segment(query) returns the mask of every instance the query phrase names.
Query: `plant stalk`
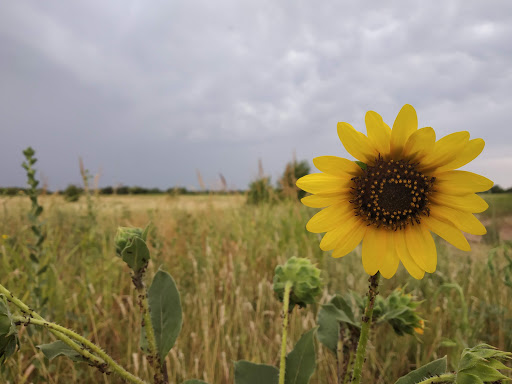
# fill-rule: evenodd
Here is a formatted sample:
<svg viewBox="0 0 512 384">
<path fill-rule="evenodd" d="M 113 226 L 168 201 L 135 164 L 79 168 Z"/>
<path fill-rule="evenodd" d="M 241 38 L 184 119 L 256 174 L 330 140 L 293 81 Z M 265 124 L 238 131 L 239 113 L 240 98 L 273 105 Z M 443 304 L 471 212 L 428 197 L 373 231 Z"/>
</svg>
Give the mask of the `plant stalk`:
<svg viewBox="0 0 512 384">
<path fill-rule="evenodd" d="M 41 326 L 45 328 L 59 332 L 79 342 L 101 357 L 110 368 L 122 378 L 130 383 L 141 384 L 147 384 L 139 378 L 134 376 L 116 363 L 114 360 L 99 347 L 84 337 L 60 325 L 42 319 L 38 319 L 25 316 L 13 316 L 13 320 L 17 323 L 28 325 L 31 324 Z"/>
<path fill-rule="evenodd" d="M 7 300 L 19 308 L 24 315 L 22 316 L 13 316 L 14 321 L 27 325 L 30 324 L 39 325 L 48 329 L 59 339 L 64 342 L 74 350 L 83 356 L 102 371 L 106 371 L 106 366 L 125 380 L 131 383 L 138 384 L 148 384 L 141 379 L 131 374 L 118 364 L 106 353 L 99 347 L 84 337 L 62 326 L 47 321 L 16 297 L 6 288 L 0 283 L 0 293 L 4 295 Z M 77 344 L 73 339 L 90 349 L 88 350 Z M 89 351 L 93 351 L 96 355 L 93 354 Z"/>
<path fill-rule="evenodd" d="M 161 359 L 157 348 L 154 330 L 151 319 L 150 310 L 145 286 L 142 286 L 142 289 L 138 290 L 139 303 L 143 318 L 143 328 L 144 326 L 148 345 L 148 360 L 155 370 L 154 379 L 154 384 L 164 384 L 168 382 L 164 378 Z"/>
<path fill-rule="evenodd" d="M 378 287 L 380 275 L 378 271 L 374 276 L 370 276 L 368 281 L 370 282 L 368 294 L 368 299 L 364 315 L 362 319 L 362 323 L 360 336 L 357 348 L 352 379 L 352 384 L 360 384 L 362 375 L 362 368 L 365 360 L 366 350 L 372 319 L 375 300 L 378 293 Z"/>
<path fill-rule="evenodd" d="M 282 336 L 282 340 L 280 361 L 279 384 L 284 384 L 285 380 L 286 360 L 286 350 L 287 332 L 289 313 L 289 301 L 291 289 L 293 284 L 291 281 L 287 281 L 285 285 L 284 295 L 283 300 L 283 315 Z"/>
</svg>

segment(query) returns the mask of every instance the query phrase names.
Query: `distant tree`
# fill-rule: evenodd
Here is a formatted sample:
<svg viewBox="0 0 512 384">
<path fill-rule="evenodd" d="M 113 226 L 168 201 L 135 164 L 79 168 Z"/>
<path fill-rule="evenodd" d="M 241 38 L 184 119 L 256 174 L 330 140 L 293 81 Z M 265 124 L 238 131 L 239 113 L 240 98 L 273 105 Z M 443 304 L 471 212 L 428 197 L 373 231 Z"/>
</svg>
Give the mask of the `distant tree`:
<svg viewBox="0 0 512 384">
<path fill-rule="evenodd" d="M 126 195 L 130 193 L 130 188 L 126 186 L 121 186 L 117 188 L 116 193 L 117 194 L 122 195 Z"/>
<path fill-rule="evenodd" d="M 490 190 L 490 193 L 504 193 L 505 191 L 502 187 L 498 185 L 494 185 Z"/>
<path fill-rule="evenodd" d="M 247 204 L 255 204 L 275 202 L 277 196 L 276 192 L 272 186 L 269 177 L 264 177 L 254 181 L 249 185 L 249 189 L 247 199 Z"/>
<path fill-rule="evenodd" d="M 306 192 L 300 189 L 296 185 L 296 181 L 300 178 L 310 173 L 310 167 L 308 161 L 304 160 L 299 162 L 294 161 L 287 163 L 283 175 L 279 181 L 279 185 L 282 192 L 283 197 L 296 199 L 300 199 L 305 196 Z"/>
<path fill-rule="evenodd" d="M 66 189 L 63 191 L 64 199 L 69 202 L 76 202 L 79 200 L 80 196 L 83 192 L 83 190 L 77 186 L 72 184 L 69 184 Z"/>
<path fill-rule="evenodd" d="M 114 188 L 112 186 L 108 186 L 100 189 L 100 193 L 106 195 L 112 195 L 114 192 Z"/>
</svg>

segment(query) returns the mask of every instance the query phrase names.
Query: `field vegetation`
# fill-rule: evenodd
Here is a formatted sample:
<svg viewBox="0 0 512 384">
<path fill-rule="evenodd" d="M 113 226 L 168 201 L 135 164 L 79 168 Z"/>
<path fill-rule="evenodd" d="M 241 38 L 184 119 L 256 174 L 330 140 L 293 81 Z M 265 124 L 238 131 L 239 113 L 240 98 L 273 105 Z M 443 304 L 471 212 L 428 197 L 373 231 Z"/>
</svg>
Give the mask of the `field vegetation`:
<svg viewBox="0 0 512 384">
<path fill-rule="evenodd" d="M 33 290 L 35 277 L 47 299 L 40 311 L 45 317 L 79 332 L 103 347 L 130 371 L 147 380 L 150 376 L 149 364 L 139 350 L 140 321 L 135 292 L 125 264 L 115 254 L 113 240 L 118 226 L 144 227 L 148 222 L 152 223 L 148 241 L 152 257 L 148 268 L 151 276 L 161 267 L 172 274 L 181 293 L 184 322 L 182 332 L 166 360 L 171 383 L 182 383 L 185 379 L 198 378 L 214 384 L 233 384 L 233 362 L 241 359 L 275 365 L 279 363 L 282 306 L 274 296 L 272 281 L 275 267 L 293 256 L 310 258 L 321 269 L 325 284 L 320 303 L 326 303 L 334 293 L 366 292 L 368 283 L 360 261 L 360 248 L 342 259 L 333 259 L 317 247 L 321 236 L 305 231 L 305 224 L 315 211 L 290 200 L 264 204 L 246 204 L 246 195 L 236 194 L 191 196 L 149 195 L 93 196 L 91 201 L 70 202 L 57 195 L 39 196 L 39 202 L 45 208 L 39 218 L 45 234 L 41 257 L 47 268 L 36 277 L 29 257 L 34 237 L 27 215 L 31 208 L 29 199 L 24 196 L 0 196 L 0 282 L 29 304 L 36 306 Z M 465 253 L 438 239 L 439 270 L 419 281 L 413 279 L 402 267 L 393 279 L 381 281 L 380 292 L 384 297 L 399 286 L 423 301 L 418 310 L 426 321 L 423 335 L 397 337 L 386 324 L 372 332 L 363 379 L 366 383 L 387 384 L 415 368 L 445 355 L 455 363 L 463 349 L 484 342 L 508 352 L 512 348 L 512 194 L 484 194 L 491 208 L 480 216 L 488 229 L 488 236 L 470 238 L 473 252 Z M 75 364 L 62 357 L 49 363 L 35 346 L 52 340 L 52 335 L 26 327 L 21 330 L 22 348 L 0 368 L 0 383 L 118 383 L 118 377 L 104 375 L 85 364 Z M 290 320 L 289 343 L 290 350 L 301 334 L 315 326 L 319 304 L 292 313 Z M 336 363 L 332 353 L 317 342 L 318 367 L 310 383 L 336 383 Z"/>
</svg>

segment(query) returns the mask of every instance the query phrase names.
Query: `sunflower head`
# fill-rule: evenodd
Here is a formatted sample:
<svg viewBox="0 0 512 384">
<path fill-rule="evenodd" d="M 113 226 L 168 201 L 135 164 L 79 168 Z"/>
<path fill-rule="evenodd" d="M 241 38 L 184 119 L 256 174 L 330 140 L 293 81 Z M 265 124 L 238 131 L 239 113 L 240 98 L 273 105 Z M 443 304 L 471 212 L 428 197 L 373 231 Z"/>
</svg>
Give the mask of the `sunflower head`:
<svg viewBox="0 0 512 384">
<path fill-rule="evenodd" d="M 419 129 L 416 113 L 412 106 L 404 105 L 391 129 L 376 112 L 368 111 L 365 118 L 367 135 L 357 131 L 349 123 L 338 123 L 338 135 L 344 147 L 357 161 L 331 156 L 316 157 L 313 161 L 321 173 L 307 175 L 297 180 L 297 186 L 312 195 L 301 199 L 306 206 L 324 209 L 311 218 L 307 225 L 309 231 L 317 233 L 326 232 L 319 246 L 324 250 L 333 250 L 333 257 L 343 257 L 351 251 L 362 241 L 362 263 L 367 273 L 372 275 L 379 272 L 388 279 L 395 274 L 400 260 L 413 277 L 421 279 L 425 272 L 434 273 L 437 263 L 437 252 L 431 233 L 435 233 L 460 249 L 469 251 L 470 247 L 462 232 L 479 235 L 486 234 L 485 228 L 473 214 L 484 211 L 489 205 L 475 193 L 492 188 L 493 182 L 484 177 L 470 172 L 457 170 L 477 157 L 483 149 L 485 142 L 481 139 L 470 139 L 469 132 L 455 132 L 436 141 L 435 131 L 429 127 Z"/>
<path fill-rule="evenodd" d="M 273 284 L 273 288 L 280 301 L 283 301 L 285 286 L 289 280 L 292 284 L 290 299 L 290 312 L 297 305 L 304 307 L 315 302 L 315 298 L 321 293 L 322 285 L 322 280 L 320 276 L 320 270 L 307 259 L 292 257 L 283 265 L 276 266 Z"/>
</svg>

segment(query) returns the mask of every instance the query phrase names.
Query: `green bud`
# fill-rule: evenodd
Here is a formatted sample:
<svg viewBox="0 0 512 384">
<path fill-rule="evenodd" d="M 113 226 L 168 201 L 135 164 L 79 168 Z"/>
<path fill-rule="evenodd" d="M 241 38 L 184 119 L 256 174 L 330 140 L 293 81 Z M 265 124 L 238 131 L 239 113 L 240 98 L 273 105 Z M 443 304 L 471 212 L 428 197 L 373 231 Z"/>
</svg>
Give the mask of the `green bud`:
<svg viewBox="0 0 512 384">
<path fill-rule="evenodd" d="M 502 363 L 511 360 L 512 353 L 501 351 L 487 344 L 481 344 L 475 347 L 463 349 L 458 369 L 456 383 L 463 383 L 498 382 L 501 380 L 510 380 L 506 376 L 499 372 L 499 370 L 511 370 Z"/>
<path fill-rule="evenodd" d="M 395 289 L 388 297 L 384 298 L 378 296 L 375 303 L 374 312 L 374 322 L 379 323 L 388 322 L 392 327 L 396 334 L 401 336 L 405 334 L 413 335 L 414 333 L 423 334 L 424 321 L 416 311 L 416 309 L 421 302 L 416 301 L 412 295 L 404 292 L 400 289 Z M 364 310 L 363 306 L 360 310 Z"/>
<path fill-rule="evenodd" d="M 119 227 L 115 237 L 116 254 L 123 259 L 134 272 L 140 272 L 147 264 L 150 257 L 149 250 L 145 242 L 149 227 L 148 225 L 144 230 L 140 228 Z"/>
<path fill-rule="evenodd" d="M 290 298 L 290 313 L 296 304 L 300 307 L 304 307 L 315 302 L 315 297 L 321 293 L 322 289 L 322 280 L 320 276 L 320 270 L 313 265 L 308 259 L 292 257 L 287 261 L 285 265 L 280 265 L 276 267 L 273 283 L 273 289 L 280 301 L 283 301 L 285 286 L 288 280 L 292 283 Z"/>
<path fill-rule="evenodd" d="M 115 238 L 115 242 L 116 252 L 118 256 L 122 257 L 123 250 L 133 242 L 134 237 L 142 238 L 143 232 L 142 228 L 126 227 L 118 227 L 118 229 Z"/>
</svg>

